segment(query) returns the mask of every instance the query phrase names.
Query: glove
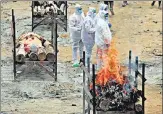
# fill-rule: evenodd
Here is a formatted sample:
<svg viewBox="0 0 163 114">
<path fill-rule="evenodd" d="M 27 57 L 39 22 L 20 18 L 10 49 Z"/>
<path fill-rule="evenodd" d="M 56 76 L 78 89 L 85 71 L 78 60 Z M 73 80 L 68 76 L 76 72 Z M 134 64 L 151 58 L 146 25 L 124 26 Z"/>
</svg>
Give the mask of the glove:
<svg viewBox="0 0 163 114">
<path fill-rule="evenodd" d="M 108 23 L 108 27 L 111 28 L 112 27 L 111 23 Z"/>
</svg>

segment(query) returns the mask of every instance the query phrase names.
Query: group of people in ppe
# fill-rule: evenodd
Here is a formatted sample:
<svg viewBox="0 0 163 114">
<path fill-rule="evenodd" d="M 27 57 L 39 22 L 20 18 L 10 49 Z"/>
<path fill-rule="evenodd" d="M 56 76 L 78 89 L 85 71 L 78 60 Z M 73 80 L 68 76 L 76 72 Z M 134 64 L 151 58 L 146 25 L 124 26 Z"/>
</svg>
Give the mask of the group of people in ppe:
<svg viewBox="0 0 163 114">
<path fill-rule="evenodd" d="M 90 7 L 85 18 L 81 5 L 77 4 L 76 5 L 74 14 L 70 16 L 69 21 L 70 36 L 72 40 L 72 53 L 73 63 L 73 67 L 79 67 L 79 64 L 81 60 L 82 62 L 83 56 L 83 50 L 85 46 L 86 57 L 85 60 L 86 64 L 88 59 L 91 60 L 92 51 L 95 44 L 97 45 L 97 69 L 100 69 L 102 65 L 102 60 L 101 58 L 106 52 L 109 47 L 112 37 L 112 35 L 110 30 L 111 24 L 109 23 L 108 16 L 109 18 L 108 11 L 108 6 L 104 4 L 100 4 L 100 6 L 98 14 L 96 14 L 96 10 L 94 7 Z M 77 56 L 78 54 L 78 48 L 79 50 L 80 60 L 79 60 Z"/>
</svg>

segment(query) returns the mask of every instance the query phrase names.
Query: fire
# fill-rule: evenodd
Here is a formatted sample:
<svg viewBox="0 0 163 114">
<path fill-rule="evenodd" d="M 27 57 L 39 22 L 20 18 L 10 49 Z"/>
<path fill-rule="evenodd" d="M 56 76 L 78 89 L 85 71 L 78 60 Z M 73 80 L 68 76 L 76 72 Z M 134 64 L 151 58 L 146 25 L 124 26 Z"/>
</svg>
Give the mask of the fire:
<svg viewBox="0 0 163 114">
<path fill-rule="evenodd" d="M 110 46 L 109 49 L 105 50 L 105 52 L 102 58 L 103 64 L 102 68 L 99 70 L 96 76 L 95 83 L 95 92 L 94 94 L 93 87 L 93 83 L 90 84 L 90 93 L 93 95 L 95 95 L 95 99 L 96 109 L 100 111 L 129 111 L 134 110 L 139 106 L 134 104 L 139 101 L 140 96 L 142 96 L 141 91 L 138 90 L 132 86 L 129 82 L 127 75 L 128 75 L 126 71 L 128 70 L 127 66 L 120 66 L 118 59 L 118 51 L 115 47 L 115 41 L 112 41 Z M 138 112 L 142 112 L 142 109 L 140 105 L 140 110 L 138 110 Z"/>
<path fill-rule="evenodd" d="M 103 86 L 110 80 L 114 80 L 119 83 L 122 84 L 124 83 L 123 77 L 121 73 L 121 69 L 117 56 L 118 58 L 118 52 L 116 48 L 115 49 L 115 45 L 114 41 L 112 41 L 110 46 L 109 49 L 106 50 L 106 54 L 102 57 L 103 61 L 103 67 L 98 71 L 96 79 L 96 84 L 99 85 Z"/>
</svg>

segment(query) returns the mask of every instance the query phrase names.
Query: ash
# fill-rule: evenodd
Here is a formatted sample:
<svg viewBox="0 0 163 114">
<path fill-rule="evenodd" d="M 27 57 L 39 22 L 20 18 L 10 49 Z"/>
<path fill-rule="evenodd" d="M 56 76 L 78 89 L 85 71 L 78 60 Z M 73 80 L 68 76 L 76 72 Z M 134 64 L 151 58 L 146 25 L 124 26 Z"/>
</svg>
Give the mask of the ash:
<svg viewBox="0 0 163 114">
<path fill-rule="evenodd" d="M 120 84 L 118 83 L 114 80 L 109 80 L 105 86 L 96 85 L 95 87 L 96 95 L 96 107 L 97 111 L 133 111 L 135 109 L 139 112 L 141 112 L 142 108 L 141 105 L 135 105 L 136 102 L 138 102 L 141 95 L 141 91 L 134 88 L 128 83 Z M 93 90 L 90 90 L 90 91 L 93 96 Z M 93 103 L 92 100 L 91 102 Z"/>
</svg>

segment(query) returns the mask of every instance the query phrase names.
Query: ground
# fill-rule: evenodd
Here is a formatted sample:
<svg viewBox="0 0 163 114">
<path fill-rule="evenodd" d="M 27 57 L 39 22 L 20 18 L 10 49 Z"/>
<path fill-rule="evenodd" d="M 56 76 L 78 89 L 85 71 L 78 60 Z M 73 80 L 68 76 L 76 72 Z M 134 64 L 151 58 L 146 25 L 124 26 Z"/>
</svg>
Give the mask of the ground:
<svg viewBox="0 0 163 114">
<path fill-rule="evenodd" d="M 13 44 L 11 34 L 11 9 L 15 9 L 16 23 L 17 38 L 20 34 L 31 31 L 31 10 L 30 8 L 31 2 L 18 2 L 7 2 L 1 4 L 1 59 L 2 63 L 1 65 L 2 73 L 1 77 L 2 81 L 1 90 L 1 110 L 6 114 L 71 114 L 82 113 L 82 90 L 81 86 L 82 82 L 82 70 L 79 68 L 71 68 L 71 42 L 69 37 L 69 33 L 65 33 L 60 30 L 58 34 L 67 34 L 67 37 L 65 38 L 60 37 L 58 40 L 59 44 L 58 67 L 58 82 L 54 82 L 53 78 L 40 71 L 36 66 L 31 70 L 21 75 L 18 82 L 13 82 L 12 63 L 13 63 L 12 56 L 12 52 Z M 110 22 L 112 23 L 112 27 L 113 39 L 116 40 L 116 46 L 119 53 L 118 57 L 121 64 L 128 64 L 128 54 L 129 50 L 132 50 L 132 62 L 136 61 L 135 60 L 135 56 L 139 56 L 139 63 L 146 63 L 146 77 L 147 79 L 145 87 L 145 96 L 147 99 L 145 103 L 145 114 L 162 114 L 162 98 L 161 94 L 162 94 L 161 88 L 159 84 L 161 84 L 162 64 L 161 65 L 162 59 L 162 11 L 157 8 L 157 4 L 153 7 L 150 6 L 151 2 L 146 1 L 138 2 L 130 1 L 128 6 L 121 8 L 121 1 L 116 1 L 114 9 L 115 15 L 110 17 Z M 44 28 L 37 28 L 36 31 L 39 34 L 46 37 L 46 38 L 50 38 L 50 33 L 45 26 Z M 95 2 L 80 2 L 83 6 L 85 14 L 90 5 L 98 8 L 98 4 Z M 68 10 L 69 15 L 73 13 L 74 9 L 74 2 L 70 2 Z M 93 58 L 92 63 L 95 63 L 95 57 L 96 45 L 93 51 Z M 73 103 L 77 106 L 72 106 Z M 139 69 L 141 72 L 141 65 Z"/>
</svg>

